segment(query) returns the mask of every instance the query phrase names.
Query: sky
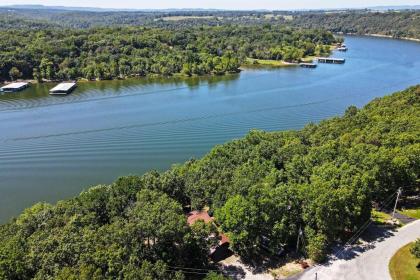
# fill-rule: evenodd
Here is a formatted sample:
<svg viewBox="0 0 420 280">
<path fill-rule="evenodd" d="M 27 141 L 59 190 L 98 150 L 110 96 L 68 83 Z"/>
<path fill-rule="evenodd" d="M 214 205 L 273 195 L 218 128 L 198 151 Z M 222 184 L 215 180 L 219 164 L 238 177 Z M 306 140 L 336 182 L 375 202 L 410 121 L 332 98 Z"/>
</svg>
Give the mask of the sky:
<svg viewBox="0 0 420 280">
<path fill-rule="evenodd" d="M 85 7 L 117 8 L 126 9 L 155 9 L 178 8 L 208 8 L 244 10 L 249 9 L 265 9 L 276 10 L 299 9 L 343 8 L 354 8 L 378 6 L 413 5 L 420 5 L 420 0 L 251 0 L 161 0 L 72 0 L 70 1 L 66 0 L 0 0 L 0 5 L 27 4 L 36 4 L 60 6 Z"/>
</svg>

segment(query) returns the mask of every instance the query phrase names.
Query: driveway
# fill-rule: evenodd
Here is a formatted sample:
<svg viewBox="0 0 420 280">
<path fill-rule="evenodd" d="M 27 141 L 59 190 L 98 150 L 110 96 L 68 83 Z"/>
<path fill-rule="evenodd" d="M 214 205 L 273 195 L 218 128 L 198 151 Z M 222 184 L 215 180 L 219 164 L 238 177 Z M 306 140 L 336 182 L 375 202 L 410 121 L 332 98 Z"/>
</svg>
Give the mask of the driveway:
<svg viewBox="0 0 420 280">
<path fill-rule="evenodd" d="M 317 272 L 317 280 L 391 280 L 388 268 L 389 261 L 397 250 L 406 244 L 411 242 L 420 237 L 420 220 L 417 220 L 393 232 L 387 232 L 373 241 L 361 245 L 353 246 L 343 253 L 337 254 L 326 264 L 316 266 L 291 279 L 302 280 L 314 280 Z"/>
</svg>

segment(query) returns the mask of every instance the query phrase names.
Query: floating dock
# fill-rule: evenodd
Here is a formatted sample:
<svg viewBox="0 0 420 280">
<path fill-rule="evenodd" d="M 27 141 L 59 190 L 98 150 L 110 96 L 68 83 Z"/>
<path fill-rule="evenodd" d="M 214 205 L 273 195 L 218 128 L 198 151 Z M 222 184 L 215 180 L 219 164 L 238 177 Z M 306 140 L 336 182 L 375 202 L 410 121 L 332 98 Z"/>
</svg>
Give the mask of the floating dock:
<svg viewBox="0 0 420 280">
<path fill-rule="evenodd" d="M 345 63 L 345 59 L 339 58 L 332 58 L 324 57 L 320 57 L 316 60 L 318 60 L 318 63 L 322 63 L 339 64 L 343 64 Z"/>
<path fill-rule="evenodd" d="M 5 92 L 17 92 L 22 90 L 28 87 L 29 85 L 29 83 L 25 82 L 17 82 L 6 85 L 0 88 L 0 91 Z"/>
<path fill-rule="evenodd" d="M 53 95 L 65 95 L 69 93 L 76 87 L 76 83 L 74 82 L 65 82 L 59 84 L 50 90 L 50 94 Z"/>
<path fill-rule="evenodd" d="M 317 64 L 311 63 L 300 63 L 299 66 L 305 68 L 316 68 L 317 66 Z"/>
</svg>

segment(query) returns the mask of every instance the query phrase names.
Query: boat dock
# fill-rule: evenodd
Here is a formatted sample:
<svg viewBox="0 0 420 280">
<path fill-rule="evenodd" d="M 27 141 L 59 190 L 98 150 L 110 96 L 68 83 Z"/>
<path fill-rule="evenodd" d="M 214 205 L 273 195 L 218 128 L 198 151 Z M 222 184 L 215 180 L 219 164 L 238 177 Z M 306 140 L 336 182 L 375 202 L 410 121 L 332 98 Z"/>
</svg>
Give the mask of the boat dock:
<svg viewBox="0 0 420 280">
<path fill-rule="evenodd" d="M 69 93 L 76 87 L 76 83 L 74 82 L 65 82 L 59 84 L 50 90 L 50 94 L 53 95 L 65 95 Z"/>
<path fill-rule="evenodd" d="M 29 83 L 25 82 L 17 82 L 6 85 L 0 88 L 0 91 L 5 92 L 17 92 L 22 90 L 28 87 L 29 85 Z"/>
<path fill-rule="evenodd" d="M 345 63 L 345 59 L 339 58 L 332 58 L 324 57 L 320 57 L 316 60 L 318 60 L 318 63 L 322 63 L 339 64 L 343 64 Z"/>
<path fill-rule="evenodd" d="M 311 63 L 300 63 L 299 66 L 305 68 L 316 68 L 317 66 L 317 64 Z"/>
</svg>

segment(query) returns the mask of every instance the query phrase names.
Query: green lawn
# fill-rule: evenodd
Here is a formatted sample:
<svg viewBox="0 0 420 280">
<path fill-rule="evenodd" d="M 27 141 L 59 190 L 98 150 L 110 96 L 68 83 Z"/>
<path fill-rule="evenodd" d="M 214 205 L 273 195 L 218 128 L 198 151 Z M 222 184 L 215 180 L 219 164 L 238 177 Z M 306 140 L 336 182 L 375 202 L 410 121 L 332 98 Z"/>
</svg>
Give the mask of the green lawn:
<svg viewBox="0 0 420 280">
<path fill-rule="evenodd" d="M 298 64 L 287 63 L 283 61 L 279 60 L 269 60 L 257 59 L 247 58 L 246 63 L 247 66 L 259 66 L 257 65 L 263 66 L 282 67 L 296 66 Z"/>
<path fill-rule="evenodd" d="M 373 209 L 371 215 L 373 222 L 376 224 L 382 225 L 387 224 L 387 221 L 391 219 L 391 216 L 389 214 L 375 210 L 376 209 Z"/>
<path fill-rule="evenodd" d="M 389 265 L 389 269 L 391 276 L 393 280 L 420 280 L 420 271 L 416 269 L 416 265 L 420 262 L 420 259 L 415 258 L 410 252 L 410 249 L 413 243 L 409 243 L 397 251 L 391 259 Z"/>
<path fill-rule="evenodd" d="M 419 219 L 420 219 L 420 208 L 416 208 L 414 209 L 410 209 L 400 210 L 398 211 L 399 213 L 412 218 Z"/>
</svg>

